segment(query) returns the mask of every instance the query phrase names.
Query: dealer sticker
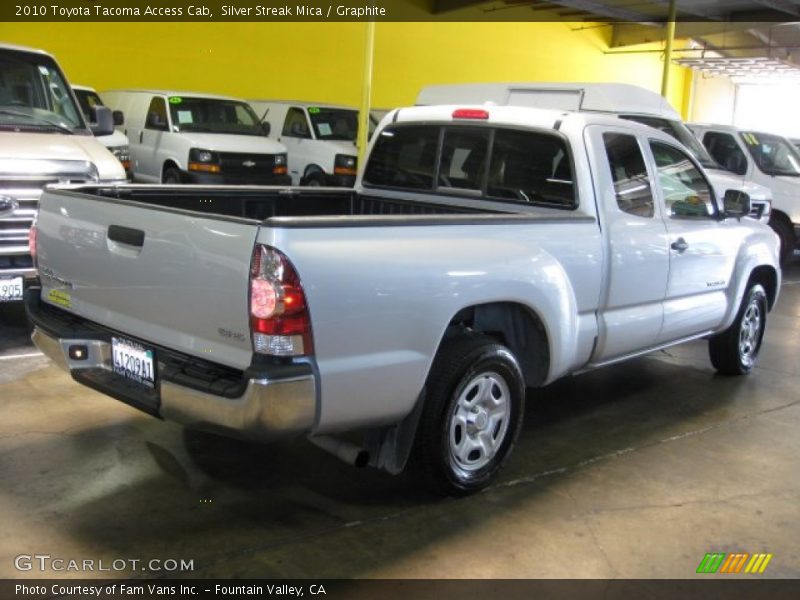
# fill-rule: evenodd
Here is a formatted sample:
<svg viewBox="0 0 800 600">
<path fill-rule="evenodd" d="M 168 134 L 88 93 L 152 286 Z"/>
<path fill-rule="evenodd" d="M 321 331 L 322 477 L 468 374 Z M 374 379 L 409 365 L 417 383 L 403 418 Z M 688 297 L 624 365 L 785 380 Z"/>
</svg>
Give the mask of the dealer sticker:
<svg viewBox="0 0 800 600">
<path fill-rule="evenodd" d="M 49 303 L 66 308 L 71 308 L 71 294 L 67 291 L 52 289 L 48 292 L 46 297 Z"/>
<path fill-rule="evenodd" d="M 178 97 L 174 96 L 173 97 L 169 97 L 169 103 L 174 104 L 178 104 L 182 103 L 182 97 Z"/>
</svg>

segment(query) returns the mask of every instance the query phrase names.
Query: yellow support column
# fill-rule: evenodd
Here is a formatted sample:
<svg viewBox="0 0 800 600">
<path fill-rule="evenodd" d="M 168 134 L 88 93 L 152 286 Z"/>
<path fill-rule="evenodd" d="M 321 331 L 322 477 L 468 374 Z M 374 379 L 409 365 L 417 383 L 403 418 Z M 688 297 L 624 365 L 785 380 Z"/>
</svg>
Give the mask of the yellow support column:
<svg viewBox="0 0 800 600">
<path fill-rule="evenodd" d="M 363 68 L 362 87 L 362 95 L 359 115 L 357 147 L 358 145 L 358 169 L 363 168 L 365 160 L 368 141 L 369 123 L 369 114 L 371 102 L 371 93 L 374 49 L 375 25 L 375 21 L 368 21 L 366 25 Z"/>
<path fill-rule="evenodd" d="M 668 95 L 669 87 L 670 69 L 672 57 L 672 52 L 675 33 L 675 27 L 677 8 L 676 0 L 670 0 L 669 7 L 669 13 L 667 25 L 666 45 L 665 50 L 661 94 L 665 99 Z"/>
</svg>

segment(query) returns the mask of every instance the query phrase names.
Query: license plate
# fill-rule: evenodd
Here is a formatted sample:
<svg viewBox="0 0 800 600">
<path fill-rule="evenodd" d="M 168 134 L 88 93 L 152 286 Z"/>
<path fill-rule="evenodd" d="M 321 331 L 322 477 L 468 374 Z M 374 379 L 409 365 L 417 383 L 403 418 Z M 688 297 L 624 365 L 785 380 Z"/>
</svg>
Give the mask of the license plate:
<svg viewBox="0 0 800 600">
<path fill-rule="evenodd" d="M 112 363 L 114 372 L 128 379 L 151 388 L 155 386 L 154 351 L 136 342 L 122 338 L 112 337 Z"/>
<path fill-rule="evenodd" d="M 22 300 L 23 296 L 23 278 L 21 277 L 5 278 L 0 278 L 0 302 L 6 302 Z"/>
</svg>

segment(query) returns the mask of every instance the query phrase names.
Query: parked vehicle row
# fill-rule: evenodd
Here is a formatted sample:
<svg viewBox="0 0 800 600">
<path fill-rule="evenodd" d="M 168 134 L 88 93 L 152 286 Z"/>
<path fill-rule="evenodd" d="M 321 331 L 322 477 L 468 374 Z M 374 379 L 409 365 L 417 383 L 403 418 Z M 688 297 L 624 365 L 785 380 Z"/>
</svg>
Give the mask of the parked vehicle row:
<svg viewBox="0 0 800 600">
<path fill-rule="evenodd" d="M 36 345 L 76 381 L 158 417 L 218 433 L 265 441 L 299 434 L 350 462 L 396 473 L 412 467 L 430 487 L 448 494 L 470 493 L 489 485 L 510 454 L 523 419 L 526 388 L 537 388 L 569 374 L 606 365 L 689 340 L 707 337 L 711 362 L 721 374 L 749 373 L 758 358 L 767 320 L 781 287 L 777 236 L 764 224 L 750 217 L 751 199 L 739 189 L 716 188 L 694 156 L 670 134 L 615 116 L 522 107 L 458 104 L 397 109 L 381 121 L 354 189 L 264 188 L 79 185 L 46 190 L 32 243 L 41 276 L 41 289 L 30 288 L 25 299 Z"/>
<path fill-rule="evenodd" d="M 716 161 L 732 172 L 757 182 L 770 189 L 772 194 L 772 211 L 769 224 L 781 239 L 781 256 L 783 264 L 789 260 L 800 242 L 800 152 L 789 140 L 777 135 L 760 132 L 740 130 L 732 126 L 705 124 L 691 124 L 690 127 Z"/>
</svg>

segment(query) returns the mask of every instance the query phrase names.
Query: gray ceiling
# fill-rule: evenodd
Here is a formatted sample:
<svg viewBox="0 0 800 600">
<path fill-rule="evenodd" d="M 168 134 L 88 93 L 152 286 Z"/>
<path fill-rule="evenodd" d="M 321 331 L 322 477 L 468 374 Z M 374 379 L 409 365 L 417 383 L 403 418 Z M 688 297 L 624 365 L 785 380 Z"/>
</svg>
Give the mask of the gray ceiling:
<svg viewBox="0 0 800 600">
<path fill-rule="evenodd" d="M 764 58 L 795 67 L 800 67 L 800 0 L 676 0 L 677 18 L 676 39 L 694 39 L 700 48 L 691 51 L 679 50 L 675 58 L 696 59 L 710 55 L 738 59 Z M 607 23 L 613 30 L 611 45 L 613 51 L 630 51 L 629 47 L 644 43 L 663 41 L 666 37 L 665 23 L 668 18 L 670 0 L 429 0 L 432 12 L 444 16 L 454 10 L 468 8 L 490 11 L 500 7 L 517 9 L 513 12 L 532 11 L 534 19 L 545 21 L 583 21 Z"/>
</svg>

